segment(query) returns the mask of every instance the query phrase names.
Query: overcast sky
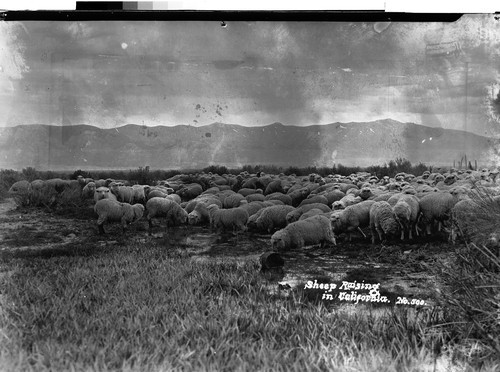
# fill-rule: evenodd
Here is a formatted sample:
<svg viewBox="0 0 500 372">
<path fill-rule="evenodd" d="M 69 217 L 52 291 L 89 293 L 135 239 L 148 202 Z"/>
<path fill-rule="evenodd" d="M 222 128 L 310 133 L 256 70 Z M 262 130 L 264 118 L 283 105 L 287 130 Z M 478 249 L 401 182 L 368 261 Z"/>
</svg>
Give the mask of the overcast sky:
<svg viewBox="0 0 500 372">
<path fill-rule="evenodd" d="M 453 23 L 228 22 L 225 28 L 215 21 L 151 22 L 0 22 L 0 127 L 24 124 L 43 124 L 64 125 L 87 124 L 108 128 L 129 124 L 160 125 L 203 125 L 219 122 L 251 126 L 280 122 L 287 125 L 327 124 L 334 122 L 369 121 L 387 118 L 431 126 L 466 130 L 485 135 L 498 135 L 500 124 L 497 108 L 492 102 L 500 89 L 500 23 L 491 15 L 467 15 Z"/>
</svg>

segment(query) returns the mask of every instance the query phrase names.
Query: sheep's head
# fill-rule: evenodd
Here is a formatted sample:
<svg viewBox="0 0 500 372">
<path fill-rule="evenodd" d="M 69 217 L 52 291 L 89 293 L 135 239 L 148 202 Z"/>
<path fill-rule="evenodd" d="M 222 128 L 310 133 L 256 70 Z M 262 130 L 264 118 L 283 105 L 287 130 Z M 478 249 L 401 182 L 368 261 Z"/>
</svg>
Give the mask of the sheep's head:
<svg viewBox="0 0 500 372">
<path fill-rule="evenodd" d="M 139 220 L 143 217 L 145 209 L 143 205 L 141 204 L 135 204 L 133 205 L 134 217 L 134 222 Z"/>
<path fill-rule="evenodd" d="M 367 187 L 363 187 L 360 192 L 359 195 L 363 200 L 366 200 L 373 196 L 373 192 L 372 192 L 371 188 Z"/>
<path fill-rule="evenodd" d="M 286 230 L 280 230 L 276 232 L 271 236 L 271 242 L 273 249 L 278 250 L 284 250 L 286 247 L 290 239 Z"/>
<path fill-rule="evenodd" d="M 200 222 L 201 218 L 200 213 L 199 215 L 198 211 L 193 210 L 192 212 L 188 214 L 188 224 L 191 225 L 196 225 Z"/>
<path fill-rule="evenodd" d="M 336 201 L 332 203 L 332 210 L 340 210 L 345 209 L 345 204 L 341 201 Z"/>
<path fill-rule="evenodd" d="M 96 193 L 97 197 L 98 200 L 103 199 L 109 198 L 110 190 L 109 188 L 105 187 L 100 187 L 95 190 L 95 195 Z"/>
</svg>

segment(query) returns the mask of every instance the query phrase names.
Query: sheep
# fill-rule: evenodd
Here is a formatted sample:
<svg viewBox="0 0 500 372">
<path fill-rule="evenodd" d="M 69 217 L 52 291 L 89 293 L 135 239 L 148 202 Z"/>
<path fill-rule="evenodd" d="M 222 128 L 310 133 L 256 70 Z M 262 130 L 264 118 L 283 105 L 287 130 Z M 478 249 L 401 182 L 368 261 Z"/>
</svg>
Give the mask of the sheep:
<svg viewBox="0 0 500 372">
<path fill-rule="evenodd" d="M 288 213 L 294 210 L 295 208 L 289 205 L 275 205 L 277 206 L 266 207 L 257 219 L 255 223 L 256 227 L 259 231 L 266 231 L 269 233 L 276 229 L 284 228 L 287 224 L 286 217 Z"/>
<path fill-rule="evenodd" d="M 223 208 L 226 209 L 235 208 L 239 206 L 241 201 L 246 199 L 245 198 L 244 196 L 238 193 L 232 193 L 234 194 L 228 196 L 223 200 L 222 205 L 223 203 Z"/>
<path fill-rule="evenodd" d="M 266 196 L 265 195 L 265 200 L 279 200 L 283 202 L 284 204 L 292 206 L 292 198 L 288 195 L 281 193 L 277 192 L 275 193 L 270 194 Z"/>
<path fill-rule="evenodd" d="M 197 183 L 193 183 L 185 185 L 184 185 L 179 189 L 176 192 L 182 199 L 187 201 L 193 199 L 198 196 L 203 192 L 203 189 L 201 185 Z"/>
<path fill-rule="evenodd" d="M 377 232 L 380 240 L 381 241 L 390 236 L 395 235 L 399 233 L 399 224 L 396 220 L 392 207 L 388 202 L 382 201 L 374 202 L 370 208 L 370 222 L 369 222 L 372 235 L 372 244 L 375 244 L 376 236 Z"/>
<path fill-rule="evenodd" d="M 247 231 L 247 222 L 249 218 L 248 213 L 246 210 L 240 208 L 224 209 L 220 209 L 217 205 L 213 204 L 208 206 L 208 210 L 210 222 L 210 226 L 212 230 L 220 231 L 222 229 L 226 229 L 230 230 L 234 232 L 243 231 Z"/>
<path fill-rule="evenodd" d="M 181 197 L 179 195 L 175 194 L 170 194 L 166 196 L 165 197 L 165 198 L 173 201 L 177 203 L 177 204 L 181 204 Z"/>
<path fill-rule="evenodd" d="M 315 203 L 313 204 L 307 204 L 297 208 L 289 213 L 288 213 L 286 217 L 287 223 L 297 222 L 302 214 L 307 212 L 312 209 L 319 209 L 324 213 L 331 212 L 331 209 L 327 206 L 321 203 Z"/>
<path fill-rule="evenodd" d="M 315 208 L 312 209 L 302 214 L 299 218 L 299 220 L 301 220 L 320 214 L 324 214 L 324 213 L 321 209 Z M 330 214 L 328 213 L 327 214 L 329 219 Z"/>
<path fill-rule="evenodd" d="M 21 180 L 23 181 L 18 181 L 13 184 L 10 188 L 8 192 L 13 198 L 18 205 L 28 205 L 30 200 L 31 187 L 30 182 L 25 180 Z"/>
<path fill-rule="evenodd" d="M 132 187 L 134 194 L 134 203 L 140 203 L 144 204 L 146 201 L 145 185 L 133 185 Z"/>
<path fill-rule="evenodd" d="M 299 206 L 300 207 L 304 205 L 316 203 L 321 203 L 327 205 L 328 205 L 328 200 L 325 196 L 321 195 L 310 195 L 300 203 Z"/>
<path fill-rule="evenodd" d="M 247 188 L 243 188 L 237 191 L 239 192 L 236 193 L 240 194 L 245 197 L 252 194 L 263 194 L 263 193 L 262 189 L 255 189 Z"/>
<path fill-rule="evenodd" d="M 152 220 L 153 218 L 164 217 L 166 218 L 167 226 L 175 226 L 179 225 L 186 224 L 188 219 L 188 214 L 179 204 L 174 201 L 164 198 L 159 197 L 155 197 L 148 200 L 146 204 L 147 216 L 150 232 L 153 225 Z"/>
<path fill-rule="evenodd" d="M 199 202 L 200 203 L 197 203 L 193 210 L 188 214 L 188 224 L 191 225 L 198 225 L 207 223 L 210 221 L 209 216 L 208 207 L 207 209 L 207 204 Z"/>
<path fill-rule="evenodd" d="M 41 204 L 43 199 L 44 193 L 45 181 L 41 180 L 42 179 L 33 180 L 30 184 L 31 191 L 30 196 L 30 204 L 37 206 Z M 89 198 L 92 198 L 94 190 L 93 190 L 91 196 L 90 194 Z M 93 184 L 91 181 L 89 184 Z"/>
<path fill-rule="evenodd" d="M 442 231 L 442 223 L 450 218 L 451 214 L 451 210 L 458 201 L 457 197 L 452 195 L 448 192 L 432 192 L 422 197 L 419 201 L 420 209 L 421 213 L 420 218 L 425 226 L 427 235 L 431 235 L 431 226 L 436 220 L 438 223 L 438 231 Z"/>
<path fill-rule="evenodd" d="M 480 217 L 485 218 L 487 210 L 484 205 L 478 204 L 475 200 L 469 199 L 464 199 L 457 202 L 453 207 L 451 211 L 451 229 L 449 237 L 449 241 L 455 244 L 456 240 L 459 236 L 463 239 L 467 238 L 469 235 L 477 229 L 478 221 Z M 473 228 L 475 224 L 476 228 Z"/>
<path fill-rule="evenodd" d="M 96 185 L 94 182 L 90 182 L 86 184 L 82 190 L 82 198 L 85 199 L 89 199 L 93 198 L 94 194 L 96 190 Z"/>
<path fill-rule="evenodd" d="M 279 250 L 288 250 L 294 248 L 301 248 L 307 245 L 314 245 L 319 244 L 323 247 L 325 243 L 331 243 L 336 246 L 335 237 L 329 220 L 327 217 L 320 215 L 316 215 L 303 220 L 294 222 L 282 229 L 274 233 L 271 237 L 271 243 L 274 249 Z"/>
<path fill-rule="evenodd" d="M 366 238 L 366 236 L 361 229 L 361 227 L 368 227 L 370 220 L 370 209 L 374 201 L 368 200 L 346 207 L 345 209 L 331 213 L 331 221 L 334 233 L 337 235 L 344 232 L 347 233 L 350 241 L 352 240 L 352 232 L 356 230 L 360 231 L 362 235 Z"/>
<path fill-rule="evenodd" d="M 364 200 L 360 199 L 362 197 L 356 196 L 353 194 L 345 194 L 347 195 L 340 200 L 333 203 L 332 204 L 332 210 L 335 210 L 344 209 L 349 206 L 359 203 Z"/>
<path fill-rule="evenodd" d="M 97 202 L 94 207 L 94 211 L 98 216 L 97 224 L 98 226 L 99 234 L 106 234 L 103 225 L 108 222 L 120 222 L 122 225 L 123 233 L 125 232 L 128 224 L 133 223 L 141 219 L 144 213 L 144 206 L 141 204 L 136 204 L 132 205 L 127 203 L 122 203 L 108 198 L 106 199 L 102 199 Z"/>
<path fill-rule="evenodd" d="M 265 201 L 265 196 L 262 194 L 255 193 L 253 194 L 247 195 L 245 198 L 248 202 L 249 203 L 256 201 Z"/>
<path fill-rule="evenodd" d="M 250 218 L 253 214 L 255 214 L 256 213 L 263 208 L 265 208 L 265 204 L 263 202 L 255 201 L 257 202 L 243 203 L 246 201 L 242 201 L 240 206 L 238 207 L 245 210 L 248 212 Z"/>
<path fill-rule="evenodd" d="M 412 231 L 415 230 L 417 237 L 418 235 L 417 223 L 420 212 L 419 199 L 413 195 L 403 195 L 392 208 L 397 222 L 400 224 L 401 230 L 401 240 L 404 240 L 405 232 L 408 232 L 408 238 L 412 240 Z"/>
<path fill-rule="evenodd" d="M 292 202 L 291 206 L 298 207 L 301 202 L 310 194 L 310 190 L 306 187 L 298 187 L 300 188 L 294 190 L 291 187 L 286 195 L 290 196 Z M 289 191 L 292 190 L 294 191 Z"/>
<path fill-rule="evenodd" d="M 105 187 L 99 187 L 95 190 L 94 195 L 94 201 L 97 203 L 99 200 L 104 199 L 109 199 L 117 201 L 116 196 L 112 193 L 111 192 L 109 188 Z"/>
<path fill-rule="evenodd" d="M 124 186 L 119 183 L 115 182 L 111 182 L 109 186 L 109 188 L 111 191 L 116 197 L 119 202 L 132 203 L 134 202 L 134 195 L 135 193 L 133 188 L 129 186 Z"/>
</svg>

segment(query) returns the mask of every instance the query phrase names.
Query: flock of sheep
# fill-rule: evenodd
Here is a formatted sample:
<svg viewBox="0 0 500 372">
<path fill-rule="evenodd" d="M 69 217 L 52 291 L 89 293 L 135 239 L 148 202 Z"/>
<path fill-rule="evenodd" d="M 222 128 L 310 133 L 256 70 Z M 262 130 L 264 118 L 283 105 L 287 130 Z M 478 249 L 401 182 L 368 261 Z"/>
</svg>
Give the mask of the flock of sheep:
<svg viewBox="0 0 500 372">
<path fill-rule="evenodd" d="M 459 233 L 467 230 L 467 222 L 483 207 L 474 196 L 485 191 L 491 203 L 497 203 L 500 193 L 500 184 L 496 179 L 499 170 L 466 171 L 451 169 L 440 173 L 427 171 L 418 176 L 401 172 L 393 178 L 385 177 L 380 179 L 362 171 L 348 176 L 332 175 L 325 177 L 314 174 L 305 177 L 242 172 L 238 175 L 200 173 L 193 175 L 178 175 L 154 185 L 130 185 L 128 181 L 108 179 L 95 180 L 79 176 L 77 180 L 54 179 L 16 182 L 9 191 L 14 198 L 24 198 L 29 204 L 36 205 L 41 196 L 54 202 L 69 190 L 82 199 L 94 204 L 99 233 L 103 234 L 105 223 L 121 222 L 124 232 L 128 225 L 146 217 L 151 234 L 154 219 L 166 220 L 166 226 L 191 225 L 209 225 L 213 231 L 229 230 L 235 233 L 250 231 L 272 234 L 271 241 L 274 249 L 283 250 L 311 245 L 337 244 L 335 238 L 343 234 L 351 241 L 353 232 L 367 238 L 363 228 L 370 228 L 372 244 L 378 241 L 413 239 L 420 234 L 430 235 L 441 231 L 449 234 L 450 240 L 455 241 Z"/>
</svg>

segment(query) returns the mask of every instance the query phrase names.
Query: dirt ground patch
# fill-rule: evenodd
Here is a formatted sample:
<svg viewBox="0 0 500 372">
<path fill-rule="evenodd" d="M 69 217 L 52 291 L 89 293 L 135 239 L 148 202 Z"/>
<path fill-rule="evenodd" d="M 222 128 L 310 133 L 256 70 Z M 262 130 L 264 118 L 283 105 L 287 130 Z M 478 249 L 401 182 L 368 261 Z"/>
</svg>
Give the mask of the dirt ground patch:
<svg viewBox="0 0 500 372">
<path fill-rule="evenodd" d="M 0 258 L 12 257 L 28 253 L 33 256 L 40 255 L 48 257 L 52 255 L 92 248 L 98 250 L 109 245 L 138 243 L 146 247 L 150 244 L 162 245 L 167 249 L 177 249 L 197 260 L 236 260 L 241 261 L 258 258 L 262 253 L 271 249 L 270 235 L 245 233 L 238 236 L 212 234 L 208 228 L 186 226 L 171 228 L 167 232 L 164 226 L 155 226 L 153 235 L 149 235 L 146 221 L 140 221 L 131 227 L 126 235 L 122 235 L 119 224 L 106 226 L 107 235 L 98 236 L 95 218 L 87 218 L 92 214 L 86 209 L 82 213 L 58 214 L 39 209 L 18 208 L 11 198 L 0 202 Z M 450 260 L 453 254 L 453 247 L 441 239 L 427 240 L 423 238 L 412 242 L 395 242 L 389 245 L 370 244 L 369 240 L 355 239 L 352 243 L 346 242 L 341 238 L 337 247 L 313 247 L 281 253 L 285 263 L 283 271 L 271 280 L 283 287 L 294 288 L 308 281 L 339 282 L 343 281 L 373 283 L 380 283 L 381 292 L 395 300 L 399 297 L 426 300 L 428 305 L 434 304 L 435 290 L 439 285 L 438 279 L 430 273 L 429 268 L 439 262 Z"/>
</svg>

